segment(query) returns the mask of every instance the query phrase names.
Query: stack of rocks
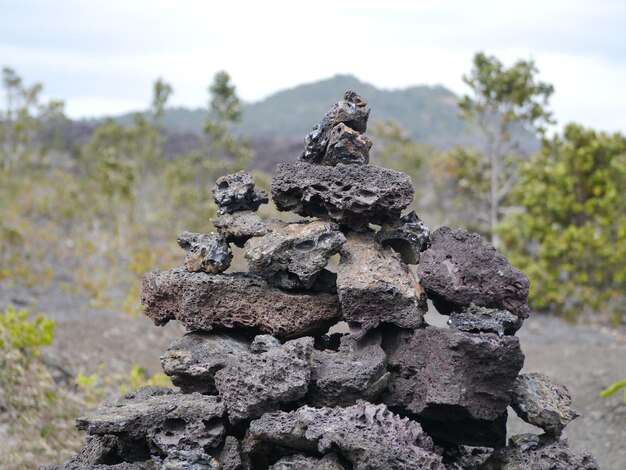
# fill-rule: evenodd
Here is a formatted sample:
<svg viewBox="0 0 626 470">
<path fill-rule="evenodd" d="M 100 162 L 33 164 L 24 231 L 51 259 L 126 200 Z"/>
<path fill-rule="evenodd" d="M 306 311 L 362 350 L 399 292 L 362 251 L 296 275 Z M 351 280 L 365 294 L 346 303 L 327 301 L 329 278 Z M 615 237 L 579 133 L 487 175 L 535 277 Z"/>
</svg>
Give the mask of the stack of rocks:
<svg viewBox="0 0 626 470">
<path fill-rule="evenodd" d="M 306 138 L 305 149 L 299 161 L 279 165 L 272 180 L 272 198 L 278 209 L 312 218 L 294 223 L 261 220 L 255 212 L 269 198 L 245 171 L 219 178 L 213 192 L 219 215 L 213 222 L 218 234 L 181 233 L 177 243 L 187 252 L 184 267 L 147 274 L 141 292 L 145 313 L 159 326 L 176 319 L 190 331 L 174 342 L 161 358 L 163 369 L 180 391 L 146 387 L 106 405 L 79 419 L 78 426 L 89 434 L 84 450 L 61 468 L 172 469 L 327 469 L 429 469 L 598 468 L 590 454 L 573 454 L 559 434 L 575 416 L 567 389 L 539 374 L 519 375 L 524 359 L 516 333 L 528 315 L 529 280 L 480 236 L 442 226 L 432 234 L 413 212 L 401 215 L 413 200 L 414 189 L 408 175 L 368 164 L 371 141 L 364 135 L 370 110 L 365 99 L 348 91 Z M 507 409 L 509 405 L 526 421 L 543 429 L 545 434 L 513 436 L 506 445 Z M 224 273 L 232 259 L 230 242 L 244 249 L 249 272 Z M 424 322 L 428 298 L 441 313 L 449 316 L 449 328 L 437 328 Z M 343 321 L 345 333 L 329 333 L 329 328 Z M 340 262 L 331 269 L 328 259 L 340 253 Z"/>
</svg>

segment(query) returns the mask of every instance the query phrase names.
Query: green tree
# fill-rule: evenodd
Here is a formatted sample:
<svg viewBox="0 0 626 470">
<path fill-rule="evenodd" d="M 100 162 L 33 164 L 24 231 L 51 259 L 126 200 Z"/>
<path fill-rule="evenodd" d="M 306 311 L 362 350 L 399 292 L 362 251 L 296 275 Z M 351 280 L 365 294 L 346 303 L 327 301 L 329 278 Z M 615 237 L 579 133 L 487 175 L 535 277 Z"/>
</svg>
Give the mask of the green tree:
<svg viewBox="0 0 626 470">
<path fill-rule="evenodd" d="M 552 141 L 545 141 L 541 152 L 522 167 L 521 179 L 512 196 L 523 211 L 506 216 L 499 230 L 507 252 L 513 263 L 525 271 L 531 279 L 531 300 L 534 307 L 575 317 L 586 310 L 611 312 L 615 321 L 623 321 L 626 307 L 626 217 L 626 199 L 623 192 L 626 187 L 626 138 L 620 134 L 607 134 L 571 124 L 566 127 L 562 136 L 555 136 Z"/>
<path fill-rule="evenodd" d="M 542 137 L 545 130 L 545 125 L 552 123 L 551 115 L 546 109 L 550 97 L 553 92 L 553 86 L 537 80 L 538 70 L 533 61 L 519 60 L 507 69 L 497 58 L 479 53 L 474 56 L 472 71 L 463 77 L 463 81 L 471 88 L 471 95 L 466 95 L 460 100 L 459 105 L 463 117 L 479 129 L 487 140 L 484 155 L 485 161 L 482 165 L 483 172 L 469 171 L 480 177 L 475 183 L 478 189 L 473 199 L 482 203 L 487 214 L 489 232 L 493 245 L 499 244 L 496 228 L 501 218 L 508 194 L 518 181 L 518 167 L 522 157 L 516 135 L 524 130 Z M 451 158 L 462 159 L 463 154 L 451 154 Z M 485 183 L 489 186 L 487 194 L 482 194 Z"/>
</svg>

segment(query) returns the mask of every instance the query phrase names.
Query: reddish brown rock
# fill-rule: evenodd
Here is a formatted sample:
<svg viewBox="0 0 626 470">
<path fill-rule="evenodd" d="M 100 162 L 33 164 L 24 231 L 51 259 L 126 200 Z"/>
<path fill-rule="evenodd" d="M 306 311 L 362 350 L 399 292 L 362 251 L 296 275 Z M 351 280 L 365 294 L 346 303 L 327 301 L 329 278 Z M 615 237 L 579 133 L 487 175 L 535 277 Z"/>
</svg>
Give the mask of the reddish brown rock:
<svg viewBox="0 0 626 470">
<path fill-rule="evenodd" d="M 261 278 L 243 273 L 211 275 L 204 273 L 190 273 L 181 267 L 164 272 L 154 271 L 144 277 L 141 296 L 145 314 L 153 320 L 156 325 L 163 325 L 172 320 L 178 320 L 190 331 L 211 331 L 217 328 L 246 327 L 284 339 L 326 332 L 329 327 L 341 318 L 340 308 L 337 296 L 329 294 L 288 293 L 270 286 Z"/>
</svg>

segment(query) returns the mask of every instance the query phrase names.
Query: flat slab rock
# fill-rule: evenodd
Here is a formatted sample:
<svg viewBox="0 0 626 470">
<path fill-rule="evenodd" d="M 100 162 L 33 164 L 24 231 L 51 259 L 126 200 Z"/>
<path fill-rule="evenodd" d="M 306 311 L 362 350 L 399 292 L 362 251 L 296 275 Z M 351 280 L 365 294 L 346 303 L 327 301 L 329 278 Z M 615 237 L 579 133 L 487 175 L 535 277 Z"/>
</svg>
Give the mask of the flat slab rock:
<svg viewBox="0 0 626 470">
<path fill-rule="evenodd" d="M 517 316 L 506 310 L 496 309 L 491 309 L 472 305 L 461 312 L 451 312 L 448 322 L 451 328 L 466 332 L 477 333 L 495 333 L 500 336 L 507 335 L 514 335 L 521 325 Z"/>
<path fill-rule="evenodd" d="M 391 248 L 385 247 L 375 240 L 372 235 L 366 234 L 349 233 L 341 251 L 341 258 L 337 271 L 337 289 L 344 318 L 350 327 L 351 334 L 357 338 L 363 337 L 368 331 L 382 324 L 391 324 L 405 328 L 416 328 L 423 324 L 423 317 L 427 309 L 426 296 L 417 280 L 409 268 Z"/>
<path fill-rule="evenodd" d="M 546 375 L 538 373 L 521 374 L 516 380 L 513 389 L 511 406 L 519 417 L 528 423 L 542 428 L 546 433 L 559 436 L 567 424 L 579 415 L 571 406 L 572 402 L 571 396 L 566 387 L 558 383 Z"/>
<path fill-rule="evenodd" d="M 222 419 L 226 410 L 224 405 L 219 397 L 196 394 L 181 394 L 159 387 L 144 387 L 132 393 L 108 403 L 77 419 L 77 428 L 93 435 L 115 435 L 128 442 L 132 440 L 146 443 L 153 454 L 164 455 L 173 450 L 203 450 L 208 451 L 222 444 L 226 432 Z"/>
<path fill-rule="evenodd" d="M 453 438 L 456 444 L 481 445 L 491 446 L 503 442 L 504 435 L 498 435 L 498 429 L 503 429 L 500 423 L 510 401 L 510 392 L 524 361 L 518 338 L 511 336 L 500 337 L 495 334 L 473 334 L 447 329 L 430 327 L 412 331 L 405 330 L 393 332 L 384 336 L 383 347 L 387 354 L 391 378 L 389 386 L 381 399 L 385 404 L 406 414 L 413 415 L 434 422 L 426 432 L 438 434 L 432 437 Z M 484 439 L 475 440 L 473 435 L 458 435 L 459 423 L 453 424 L 455 420 L 475 420 L 486 430 Z M 451 426 L 450 433 L 446 432 L 446 425 Z"/>
<path fill-rule="evenodd" d="M 226 406 L 230 423 L 237 423 L 244 420 L 257 418 L 267 412 L 276 411 L 282 405 L 294 402 L 304 397 L 308 389 L 311 373 L 311 356 L 313 349 L 313 338 L 308 337 L 289 341 L 283 345 L 270 348 L 267 352 L 256 354 L 244 354 L 216 373 L 215 378 L 216 387 Z"/>
<path fill-rule="evenodd" d="M 211 331 L 218 328 L 248 327 L 285 339 L 324 332 L 341 318 L 340 307 L 337 296 L 328 294 L 289 293 L 270 286 L 261 278 L 243 273 L 220 274 L 190 273 L 183 268 L 176 268 L 165 272 L 153 271 L 144 277 L 141 296 L 144 312 L 157 325 L 163 325 L 172 320 L 177 320 L 190 331 Z"/>
<path fill-rule="evenodd" d="M 403 173 L 371 165 L 348 165 L 328 166 L 316 165 L 303 162 L 292 162 L 279 164 L 274 175 L 271 188 L 272 198 L 279 211 L 291 211 L 303 216 L 309 216 L 332 220 L 355 229 L 360 229 L 369 223 L 382 224 L 390 218 L 397 218 L 404 209 L 413 201 L 414 190 L 410 177 Z"/>
<path fill-rule="evenodd" d="M 529 309 L 527 301 L 530 283 L 527 277 L 519 270 L 511 266 L 503 255 L 497 252 L 493 246 L 474 233 L 469 233 L 464 230 L 453 230 L 448 227 L 441 227 L 433 233 L 431 246 L 422 254 L 418 269 L 418 274 L 421 284 L 439 312 L 446 315 L 463 310 L 471 305 L 508 310 L 522 320 L 528 317 Z"/>
<path fill-rule="evenodd" d="M 432 441 L 422 430 L 419 424 L 391 413 L 384 405 L 374 405 L 363 401 L 350 407 L 322 408 L 314 408 L 304 406 L 292 412 L 269 413 L 252 422 L 245 439 L 244 449 L 254 449 L 258 444 L 268 443 L 300 451 L 317 452 L 321 455 L 333 451 L 351 463 L 354 470 L 377 470 L 382 469 L 413 470 L 421 468 L 445 470 L 440 455 L 435 453 Z"/>
</svg>

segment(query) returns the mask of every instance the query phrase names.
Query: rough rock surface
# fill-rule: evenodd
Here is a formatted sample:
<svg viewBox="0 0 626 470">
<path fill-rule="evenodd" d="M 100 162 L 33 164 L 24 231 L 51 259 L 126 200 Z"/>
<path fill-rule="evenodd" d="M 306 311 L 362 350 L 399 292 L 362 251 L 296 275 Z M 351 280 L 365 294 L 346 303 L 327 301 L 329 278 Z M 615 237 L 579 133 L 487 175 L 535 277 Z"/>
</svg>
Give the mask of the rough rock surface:
<svg viewBox="0 0 626 470">
<path fill-rule="evenodd" d="M 320 163 L 326 154 L 332 131 L 338 124 L 342 123 L 357 132 L 362 133 L 366 131 L 370 110 L 365 99 L 360 96 L 353 91 L 347 91 L 344 95 L 344 99 L 333 104 L 330 109 L 324 116 L 321 122 L 315 125 L 313 129 L 305 138 L 305 149 L 299 160 L 312 163 Z"/>
<path fill-rule="evenodd" d="M 222 176 L 217 180 L 213 189 L 213 197 L 214 201 L 218 206 L 218 214 L 222 215 L 227 213 L 231 214 L 238 211 L 244 211 L 248 210 L 255 211 L 262 205 L 269 201 L 267 193 L 263 190 L 255 189 L 255 185 L 253 177 L 247 172 L 240 171 L 236 173 Z"/>
<path fill-rule="evenodd" d="M 204 273 L 189 273 L 185 269 L 178 268 L 163 272 L 153 271 L 144 277 L 141 296 L 145 314 L 157 325 L 163 325 L 175 318 L 191 331 L 210 331 L 216 328 L 250 327 L 283 339 L 324 332 L 341 318 L 339 302 L 336 296 L 328 294 L 294 294 L 270 287 L 262 278 L 242 273 L 211 275 Z"/>
<path fill-rule="evenodd" d="M 220 235 L 229 243 L 233 243 L 240 248 L 243 247 L 246 241 L 253 237 L 259 237 L 267 234 L 268 230 L 267 226 L 255 212 L 249 211 L 241 211 L 231 214 L 224 214 L 210 220 Z"/>
<path fill-rule="evenodd" d="M 196 272 L 219 273 L 225 271 L 230 265 L 233 255 L 227 242 L 218 235 L 211 233 L 205 234 L 186 232 L 180 234 L 177 239 L 178 245 L 186 251 L 185 267 L 191 272 Z"/>
<path fill-rule="evenodd" d="M 203 450 L 208 451 L 221 445 L 226 434 L 222 418 L 225 412 L 225 407 L 219 397 L 196 394 L 178 394 L 171 390 L 158 387 L 145 387 L 100 407 L 77 420 L 77 428 L 93 435 L 115 435 L 123 441 L 145 441 L 153 454 L 164 455 L 173 450 Z"/>
<path fill-rule="evenodd" d="M 327 151 L 321 162 L 324 165 L 329 165 L 334 166 L 338 164 L 368 164 L 370 157 L 369 152 L 373 143 L 369 138 L 341 123 L 331 130 Z"/>
<path fill-rule="evenodd" d="M 416 415 L 426 423 L 425 428 L 433 437 L 457 444 L 492 446 L 504 443 L 505 421 L 503 417 L 510 402 L 510 392 L 524 360 L 517 337 L 509 336 L 501 337 L 489 333 L 477 335 L 453 330 L 430 327 L 422 330 L 391 332 L 384 336 L 383 347 L 387 353 L 391 379 L 387 390 L 382 397 L 383 403 L 405 414 Z M 469 432 L 474 424 L 476 432 Z"/>
<path fill-rule="evenodd" d="M 538 373 L 521 374 L 516 380 L 513 389 L 511 405 L 518 416 L 530 424 L 540 427 L 549 434 L 559 436 L 567 424 L 578 416 L 576 412 L 571 405 L 572 400 L 569 392 L 566 387 L 558 383 L 546 375 Z"/>
<path fill-rule="evenodd" d="M 253 448 L 259 443 L 266 442 L 300 451 L 317 452 L 324 454 L 330 451 L 337 452 L 351 463 L 354 470 L 404 469 L 413 470 L 420 468 L 444 470 L 440 456 L 434 452 L 432 441 L 422 430 L 419 424 L 393 414 L 383 405 L 374 405 L 363 401 L 355 405 L 344 408 L 314 408 L 304 406 L 292 412 L 269 413 L 252 422 L 248 431 L 245 448 Z"/>
<path fill-rule="evenodd" d="M 514 335 L 521 325 L 517 316 L 506 310 L 496 309 L 491 309 L 472 305 L 461 312 L 452 312 L 448 321 L 451 328 L 466 332 L 477 333 L 495 333 L 500 336 L 507 335 Z"/>
<path fill-rule="evenodd" d="M 431 241 L 430 229 L 420 220 L 415 211 L 411 211 L 410 213 L 396 220 L 392 220 L 382 227 L 380 231 L 376 234 L 376 240 L 382 244 L 393 248 L 401 257 L 404 263 L 409 264 L 418 264 L 421 252 L 427 249 Z"/>
<path fill-rule="evenodd" d="M 443 460 L 447 470 L 480 470 L 483 464 L 492 453 L 494 449 L 486 447 L 473 447 L 461 445 L 447 448 L 444 449 Z"/>
<path fill-rule="evenodd" d="M 298 454 L 282 458 L 273 465 L 269 467 L 269 470 L 345 470 L 345 467 L 340 463 L 336 454 L 330 453 L 321 458 L 309 457 L 302 454 Z"/>
<path fill-rule="evenodd" d="M 331 256 L 338 253 L 340 248 L 346 240 L 336 223 L 321 221 L 312 221 L 286 224 L 276 226 L 265 236 L 250 239 L 245 246 L 245 256 L 248 262 L 250 272 L 262 276 L 272 285 L 288 290 L 309 289 L 313 286 L 321 270 L 325 268 Z"/>
<path fill-rule="evenodd" d="M 478 234 L 471 234 L 463 230 L 453 230 L 448 227 L 441 227 L 433 233 L 431 246 L 422 255 L 418 268 L 418 274 L 421 284 L 439 312 L 447 315 L 455 311 L 461 311 L 472 304 L 484 307 L 509 310 L 522 320 L 528 317 L 529 311 L 527 300 L 530 284 L 528 278 L 520 271 L 512 267 L 504 256 L 497 252 L 494 247 L 481 238 Z"/>
<path fill-rule="evenodd" d="M 545 469 L 556 470 L 599 470 L 599 467 L 593 456 L 588 453 L 576 454 L 571 451 L 566 440 L 557 440 L 549 436 L 543 435 L 524 434 L 511 437 L 508 446 L 495 450 L 491 456 L 480 469 L 483 470 L 541 470 Z"/>
<path fill-rule="evenodd" d="M 333 220 L 355 229 L 360 229 L 369 223 L 382 224 L 389 219 L 399 217 L 401 212 L 413 201 L 414 190 L 409 176 L 403 173 L 371 165 L 340 165 L 335 167 L 309 164 L 304 162 L 279 164 L 273 178 L 271 189 L 273 201 L 280 211 L 291 211 L 303 216 L 310 216 Z"/>
<path fill-rule="evenodd" d="M 350 233 L 341 251 L 341 260 L 337 269 L 337 288 L 344 318 L 348 323 L 353 336 L 360 338 L 370 330 L 382 324 L 392 324 L 405 328 L 416 328 L 423 324 L 423 316 L 427 308 L 425 295 L 412 272 L 390 248 L 384 247 L 370 235 Z"/>
<path fill-rule="evenodd" d="M 206 333 L 189 333 L 175 340 L 160 358 L 164 373 L 169 376 L 175 386 L 179 387 L 183 393 L 197 392 L 207 394 L 217 394 L 214 379 L 216 372 L 223 368 L 232 361 L 237 359 L 242 354 L 250 352 L 250 343 L 248 339 L 240 334 L 228 332 Z"/>
<path fill-rule="evenodd" d="M 167 456 L 160 464 L 159 470 L 219 470 L 222 468 L 217 460 L 210 456 L 202 452 L 186 451 L 174 451 Z"/>
<path fill-rule="evenodd" d="M 242 452 L 241 444 L 238 439 L 233 436 L 226 436 L 223 447 L 218 452 L 214 454 L 220 465 L 219 470 L 248 470 L 250 467 L 250 463 L 247 458 Z"/>
<path fill-rule="evenodd" d="M 338 351 L 326 350 L 313 352 L 311 382 L 306 402 L 315 407 L 330 406 L 347 406 L 355 404 L 359 399 L 374 401 L 383 391 L 387 386 L 390 376 L 386 369 L 387 362 L 386 355 L 380 346 L 381 338 L 380 334 L 373 333 L 358 341 L 346 335 L 342 337 Z"/>
<path fill-rule="evenodd" d="M 270 335 L 258 335 L 254 337 L 250 347 L 251 352 L 256 353 L 262 353 L 267 352 L 271 349 L 278 347 L 282 347 L 280 341 L 276 338 Z"/>
<path fill-rule="evenodd" d="M 278 410 L 282 405 L 294 402 L 304 397 L 307 391 L 311 375 L 311 356 L 313 349 L 313 338 L 300 338 L 286 343 L 280 347 L 271 348 L 265 353 L 243 355 L 216 373 L 215 380 L 216 386 L 226 405 L 228 416 L 231 423 L 236 423 L 244 420 L 257 418 L 264 413 Z"/>
</svg>

